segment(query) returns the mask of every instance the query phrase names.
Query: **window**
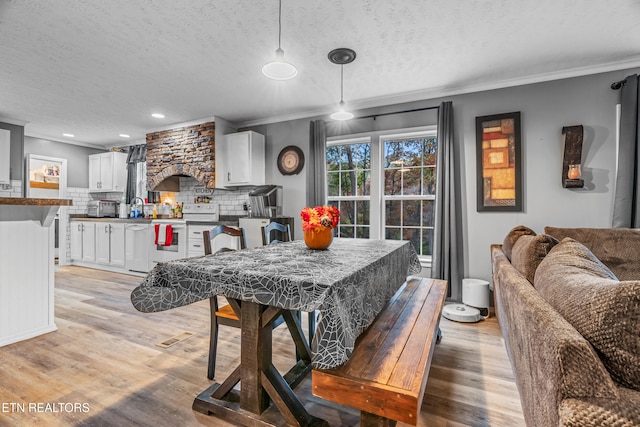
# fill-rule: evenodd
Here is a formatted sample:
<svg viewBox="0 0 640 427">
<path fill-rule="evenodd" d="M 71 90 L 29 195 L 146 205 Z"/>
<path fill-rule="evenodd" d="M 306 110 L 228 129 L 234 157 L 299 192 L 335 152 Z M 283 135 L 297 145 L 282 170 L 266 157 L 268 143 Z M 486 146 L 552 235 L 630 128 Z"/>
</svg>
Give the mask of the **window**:
<svg viewBox="0 0 640 427">
<path fill-rule="evenodd" d="M 433 245 L 434 211 L 436 184 L 436 160 L 437 148 L 436 127 L 431 127 L 402 131 L 380 132 L 349 137 L 330 138 L 327 144 L 327 187 L 328 203 L 336 206 L 341 212 L 341 218 L 337 233 L 339 237 L 377 238 L 410 240 L 423 261 L 430 261 Z"/>
</svg>

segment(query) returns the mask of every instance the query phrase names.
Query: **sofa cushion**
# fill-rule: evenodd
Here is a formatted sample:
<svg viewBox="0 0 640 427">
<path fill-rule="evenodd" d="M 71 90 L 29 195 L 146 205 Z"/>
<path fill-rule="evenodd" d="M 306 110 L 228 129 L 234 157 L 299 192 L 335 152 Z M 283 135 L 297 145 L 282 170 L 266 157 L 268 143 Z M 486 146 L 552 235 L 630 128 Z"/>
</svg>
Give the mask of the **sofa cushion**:
<svg viewBox="0 0 640 427">
<path fill-rule="evenodd" d="M 614 274 L 586 247 L 573 239 L 566 238 L 552 249 L 540 264 L 535 276 L 534 285 L 544 299 L 552 306 L 590 342 L 598 353 L 613 379 L 624 386 L 640 391 L 640 281 L 618 281 Z"/>
<path fill-rule="evenodd" d="M 559 242 L 554 237 L 543 234 L 538 235 L 523 235 L 517 240 L 512 249 L 511 263 L 530 283 L 534 284 L 534 275 L 540 263 L 553 247 Z"/>
<path fill-rule="evenodd" d="M 535 231 L 523 225 L 519 225 L 510 230 L 506 237 L 504 239 L 502 249 L 505 254 L 510 261 L 512 254 L 512 249 L 514 245 L 519 238 L 524 235 L 536 235 Z"/>
<path fill-rule="evenodd" d="M 592 251 L 597 258 L 614 272 L 620 280 L 640 280 L 640 229 L 622 228 L 563 228 L 546 226 L 545 233 L 553 236 L 559 240 L 569 237 L 583 244 Z"/>
</svg>

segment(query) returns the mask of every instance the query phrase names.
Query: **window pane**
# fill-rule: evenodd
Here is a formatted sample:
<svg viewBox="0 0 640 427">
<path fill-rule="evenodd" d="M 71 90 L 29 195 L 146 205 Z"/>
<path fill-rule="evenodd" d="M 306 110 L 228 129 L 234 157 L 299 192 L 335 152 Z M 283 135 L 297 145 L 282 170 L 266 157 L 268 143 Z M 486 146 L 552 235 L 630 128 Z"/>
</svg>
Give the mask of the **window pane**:
<svg viewBox="0 0 640 427">
<path fill-rule="evenodd" d="M 420 226 L 421 201 L 403 201 L 403 226 Z"/>
<path fill-rule="evenodd" d="M 352 226 L 342 226 L 342 224 L 339 228 L 339 237 L 348 238 L 353 238 L 354 236 L 354 227 Z"/>
<path fill-rule="evenodd" d="M 341 170 L 348 170 L 348 160 L 347 156 L 348 146 L 339 146 L 339 154 L 338 159 L 339 165 Z"/>
<path fill-rule="evenodd" d="M 436 165 L 437 145 L 437 138 L 435 137 L 424 138 L 424 165 Z"/>
<path fill-rule="evenodd" d="M 386 169 L 385 172 L 385 195 L 401 195 L 401 187 L 402 173 L 397 169 Z"/>
<path fill-rule="evenodd" d="M 361 238 L 369 238 L 369 227 L 356 227 L 356 237 Z"/>
<path fill-rule="evenodd" d="M 390 226 L 401 226 L 401 207 L 402 209 L 401 201 L 391 201 L 387 200 L 385 203 L 385 225 Z"/>
<path fill-rule="evenodd" d="M 432 243 L 433 241 L 433 228 L 427 228 L 429 229 L 422 228 L 422 245 L 420 255 L 432 255 L 433 251 Z"/>
<path fill-rule="evenodd" d="M 436 167 L 424 167 L 423 170 L 423 195 L 435 195 L 436 189 Z"/>
<path fill-rule="evenodd" d="M 412 168 L 410 169 L 405 169 L 403 173 L 403 195 L 420 195 L 421 191 L 421 168 Z"/>
<path fill-rule="evenodd" d="M 354 217 L 354 201 L 340 201 L 340 225 L 347 224 L 355 224 Z"/>
<path fill-rule="evenodd" d="M 354 157 L 354 164 L 357 169 L 370 169 L 370 144 L 356 144 L 352 146 Z"/>
<path fill-rule="evenodd" d="M 353 196 L 353 189 L 355 186 L 355 172 L 340 172 L 340 186 L 341 190 L 340 195 L 343 196 Z"/>
<path fill-rule="evenodd" d="M 370 171 L 357 171 L 357 195 L 361 196 L 364 195 L 370 195 L 370 188 L 371 184 L 370 179 Z"/>
<path fill-rule="evenodd" d="M 327 176 L 327 180 L 328 196 L 331 197 L 339 196 L 339 190 L 340 192 L 339 183 L 339 179 L 340 177 L 338 172 L 328 172 Z"/>
<path fill-rule="evenodd" d="M 341 165 L 341 170 L 353 170 L 356 168 L 357 152 L 357 148 L 359 144 L 355 145 L 347 145 L 343 146 L 345 154 L 343 157 L 343 161 Z"/>
<path fill-rule="evenodd" d="M 326 148 L 327 166 L 327 171 L 334 171 L 339 169 L 339 165 L 340 147 L 338 146 L 331 146 Z"/>
<path fill-rule="evenodd" d="M 423 214 L 422 223 L 424 227 L 434 227 L 434 212 L 435 202 L 430 200 L 422 201 Z"/>
<path fill-rule="evenodd" d="M 403 166 L 421 166 L 422 162 L 422 139 L 410 139 L 405 141 L 404 145 L 403 162 Z"/>
<path fill-rule="evenodd" d="M 410 240 L 418 253 L 421 247 L 420 243 L 421 233 L 421 228 L 403 228 L 403 240 Z"/>
<path fill-rule="evenodd" d="M 356 201 L 357 223 L 359 225 L 370 225 L 370 201 Z"/>
<path fill-rule="evenodd" d="M 386 227 L 385 230 L 385 239 L 394 240 L 401 240 L 401 230 L 400 228 L 396 228 Z"/>
<path fill-rule="evenodd" d="M 386 141 L 384 144 L 384 168 L 394 167 L 398 167 L 402 166 L 402 144 L 398 141 Z"/>
</svg>

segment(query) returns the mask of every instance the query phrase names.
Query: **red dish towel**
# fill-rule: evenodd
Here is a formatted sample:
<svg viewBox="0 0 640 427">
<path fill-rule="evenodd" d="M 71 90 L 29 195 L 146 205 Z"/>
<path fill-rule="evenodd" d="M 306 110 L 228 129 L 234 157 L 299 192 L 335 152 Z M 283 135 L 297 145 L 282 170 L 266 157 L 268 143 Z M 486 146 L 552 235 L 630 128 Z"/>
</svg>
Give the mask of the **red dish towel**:
<svg viewBox="0 0 640 427">
<path fill-rule="evenodd" d="M 172 225 L 168 224 L 154 224 L 155 234 L 155 244 L 161 246 L 171 246 L 172 242 L 173 233 L 172 229 Z M 164 235 L 164 239 L 162 238 Z"/>
</svg>

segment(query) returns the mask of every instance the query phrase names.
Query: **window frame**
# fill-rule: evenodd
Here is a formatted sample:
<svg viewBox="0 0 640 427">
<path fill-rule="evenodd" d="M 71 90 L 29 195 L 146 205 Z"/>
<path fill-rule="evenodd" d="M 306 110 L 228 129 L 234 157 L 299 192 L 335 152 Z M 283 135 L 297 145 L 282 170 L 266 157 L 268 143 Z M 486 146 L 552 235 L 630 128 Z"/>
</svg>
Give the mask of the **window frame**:
<svg viewBox="0 0 640 427">
<path fill-rule="evenodd" d="M 332 146 L 349 145 L 365 143 L 370 143 L 370 157 L 371 184 L 369 196 L 337 196 L 329 197 L 328 192 L 328 171 L 326 171 L 324 179 L 325 185 L 326 203 L 333 201 L 349 201 L 368 200 L 370 205 L 369 239 L 384 239 L 385 233 L 385 201 L 390 200 L 431 200 L 435 203 L 436 194 L 430 195 L 412 195 L 384 196 L 384 140 L 407 138 L 418 136 L 423 137 L 437 137 L 437 124 L 417 127 L 369 132 L 328 137 L 326 144 L 327 148 Z M 431 267 L 432 255 L 420 255 L 419 258 L 423 267 Z M 435 222 L 433 227 L 435 236 Z M 438 166 L 436 162 L 436 171 Z M 325 156 L 325 164 L 327 160 Z"/>
</svg>

